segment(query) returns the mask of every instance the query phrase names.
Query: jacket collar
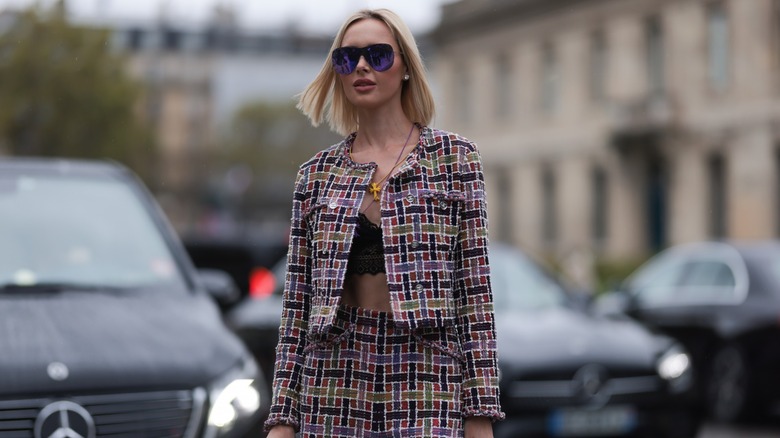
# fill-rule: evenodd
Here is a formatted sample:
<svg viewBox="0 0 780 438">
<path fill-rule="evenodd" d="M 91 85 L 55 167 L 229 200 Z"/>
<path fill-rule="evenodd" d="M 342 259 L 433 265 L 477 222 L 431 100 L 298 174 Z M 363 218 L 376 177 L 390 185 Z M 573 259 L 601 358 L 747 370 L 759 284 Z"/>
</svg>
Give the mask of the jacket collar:
<svg viewBox="0 0 780 438">
<path fill-rule="evenodd" d="M 433 131 L 430 127 L 417 124 L 420 131 L 420 135 L 417 144 L 409 154 L 405 161 L 398 170 L 397 174 L 401 174 L 416 166 L 419 161 L 421 155 L 425 154 L 435 142 Z M 353 161 L 350 156 L 350 151 L 358 132 L 354 132 L 350 134 L 336 146 L 335 155 L 342 164 L 355 169 L 370 170 L 376 167 L 375 162 L 361 163 Z"/>
</svg>

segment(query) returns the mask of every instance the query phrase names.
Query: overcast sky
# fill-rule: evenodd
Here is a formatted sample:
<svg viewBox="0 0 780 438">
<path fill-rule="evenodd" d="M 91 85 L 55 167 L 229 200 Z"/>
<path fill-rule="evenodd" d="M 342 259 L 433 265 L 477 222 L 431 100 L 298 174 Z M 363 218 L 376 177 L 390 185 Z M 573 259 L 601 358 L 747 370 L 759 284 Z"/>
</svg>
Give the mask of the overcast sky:
<svg viewBox="0 0 780 438">
<path fill-rule="evenodd" d="M 368 7 L 372 8 L 386 7 L 398 13 L 415 33 L 428 31 L 438 22 L 441 4 L 450 2 L 454 0 L 66 0 L 69 10 L 74 18 L 81 20 L 134 21 L 153 20 L 163 12 L 174 22 L 197 23 L 205 21 L 215 6 L 220 3 L 231 6 L 238 12 L 239 22 L 242 27 L 255 30 L 274 30 L 290 24 L 318 33 L 333 34 L 344 19 L 357 9 Z M 37 2 L 33 0 L 0 0 L 0 9 L 10 6 L 24 6 Z M 45 5 L 50 4 L 55 0 L 36 0 Z"/>
</svg>

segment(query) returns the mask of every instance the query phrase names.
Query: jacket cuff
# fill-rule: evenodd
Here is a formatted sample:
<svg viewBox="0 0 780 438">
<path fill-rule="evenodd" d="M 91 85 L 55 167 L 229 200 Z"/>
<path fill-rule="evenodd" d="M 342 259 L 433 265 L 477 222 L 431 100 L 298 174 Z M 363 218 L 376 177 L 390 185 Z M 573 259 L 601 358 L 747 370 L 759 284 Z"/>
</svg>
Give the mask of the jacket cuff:
<svg viewBox="0 0 780 438">
<path fill-rule="evenodd" d="M 486 417 L 491 418 L 494 422 L 505 419 L 505 413 L 502 412 L 499 400 L 499 391 L 497 386 L 489 385 L 486 386 L 464 389 L 462 402 L 461 413 L 464 418 L 471 417 Z"/>
<path fill-rule="evenodd" d="M 494 422 L 504 420 L 506 416 L 498 407 L 484 407 L 480 408 L 474 407 L 466 407 L 462 409 L 462 415 L 464 418 L 475 417 L 483 417 L 490 418 Z"/>
<path fill-rule="evenodd" d="M 264 423 L 263 428 L 264 432 L 269 432 L 272 427 L 279 425 L 283 425 L 292 426 L 297 433 L 300 428 L 300 424 L 298 418 L 291 415 L 279 414 L 270 414 Z"/>
</svg>

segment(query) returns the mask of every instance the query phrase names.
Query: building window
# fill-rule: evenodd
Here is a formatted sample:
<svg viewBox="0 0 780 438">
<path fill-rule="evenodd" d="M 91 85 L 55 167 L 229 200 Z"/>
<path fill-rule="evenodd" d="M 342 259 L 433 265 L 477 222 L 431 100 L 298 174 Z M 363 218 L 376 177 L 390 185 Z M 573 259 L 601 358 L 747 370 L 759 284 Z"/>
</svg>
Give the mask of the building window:
<svg viewBox="0 0 780 438">
<path fill-rule="evenodd" d="M 715 239 L 725 238 L 727 235 L 727 199 L 726 166 L 724 157 L 718 153 L 709 157 L 708 164 L 710 217 L 710 236 Z"/>
<path fill-rule="evenodd" d="M 550 244 L 554 244 L 557 239 L 557 191 L 555 175 L 550 167 L 544 167 L 541 177 L 542 199 L 542 235 L 545 243 Z"/>
<path fill-rule="evenodd" d="M 708 53 L 708 75 L 711 86 L 716 90 L 723 90 L 729 85 L 730 41 L 729 23 L 727 14 L 723 2 L 716 2 L 709 4 L 707 13 Z"/>
<path fill-rule="evenodd" d="M 591 34 L 589 64 L 589 92 L 591 100 L 597 104 L 601 104 L 605 102 L 606 94 L 607 56 L 607 50 L 606 39 L 603 31 L 599 30 Z"/>
<path fill-rule="evenodd" d="M 157 50 L 161 48 L 163 39 L 162 32 L 158 29 L 152 29 L 144 32 L 141 46 L 142 50 L 147 50 L 152 51 Z"/>
<path fill-rule="evenodd" d="M 656 16 L 648 17 L 645 23 L 646 49 L 646 63 L 648 83 L 648 90 L 651 96 L 657 96 L 662 95 L 665 89 L 665 80 L 664 45 L 663 30 L 660 18 Z"/>
<path fill-rule="evenodd" d="M 455 87 L 454 94 L 456 97 L 456 105 L 455 109 L 458 120 L 463 123 L 469 123 L 472 117 L 471 112 L 472 107 L 471 92 L 471 82 L 466 69 L 464 66 L 459 66 L 455 71 Z"/>
<path fill-rule="evenodd" d="M 172 29 L 165 29 L 163 32 L 163 44 L 165 49 L 171 51 L 175 52 L 179 51 L 181 44 L 182 37 L 182 33 L 176 30 Z"/>
<path fill-rule="evenodd" d="M 512 66 L 509 57 L 504 54 L 498 56 L 496 61 L 495 82 L 495 107 L 497 118 L 508 119 L 512 112 L 513 90 L 512 82 L 513 72 Z"/>
<path fill-rule="evenodd" d="M 608 183 L 606 171 L 601 167 L 594 168 L 591 176 L 592 192 L 591 226 L 592 238 L 597 245 L 601 245 L 607 240 L 608 220 Z"/>
<path fill-rule="evenodd" d="M 549 113 L 554 112 L 557 108 L 559 80 L 559 68 L 554 46 L 549 42 L 542 45 L 541 52 L 541 70 L 540 105 L 543 111 Z"/>
<path fill-rule="evenodd" d="M 144 30 L 137 28 L 132 28 L 127 31 L 127 48 L 133 51 L 137 51 L 143 48 L 144 34 Z"/>
</svg>

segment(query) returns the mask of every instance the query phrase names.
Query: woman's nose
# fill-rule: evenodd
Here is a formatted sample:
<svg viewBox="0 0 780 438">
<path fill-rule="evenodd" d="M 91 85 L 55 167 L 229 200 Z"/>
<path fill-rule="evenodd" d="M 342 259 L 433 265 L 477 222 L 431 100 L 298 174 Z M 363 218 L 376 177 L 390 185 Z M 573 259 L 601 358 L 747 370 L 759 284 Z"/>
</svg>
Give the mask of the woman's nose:
<svg viewBox="0 0 780 438">
<path fill-rule="evenodd" d="M 360 55 L 356 68 L 357 69 L 362 69 L 366 72 L 370 66 L 370 65 L 364 55 Z"/>
</svg>

